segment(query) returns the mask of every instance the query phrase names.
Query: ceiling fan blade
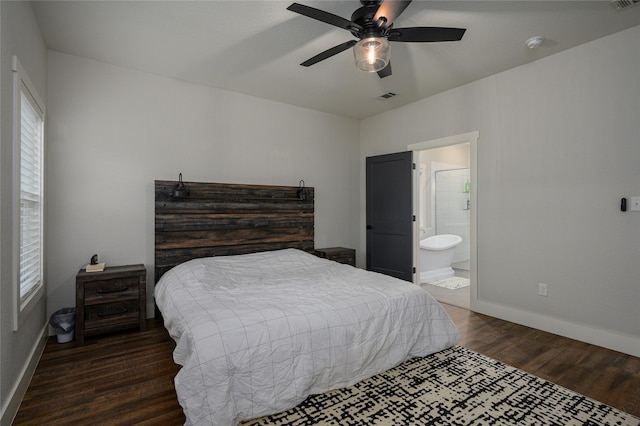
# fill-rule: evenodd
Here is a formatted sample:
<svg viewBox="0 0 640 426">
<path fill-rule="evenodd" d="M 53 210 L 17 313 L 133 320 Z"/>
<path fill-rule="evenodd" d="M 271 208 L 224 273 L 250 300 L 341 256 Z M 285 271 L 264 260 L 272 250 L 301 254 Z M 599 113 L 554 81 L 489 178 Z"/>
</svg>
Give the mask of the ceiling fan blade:
<svg viewBox="0 0 640 426">
<path fill-rule="evenodd" d="M 318 9 L 297 3 L 293 3 L 286 9 L 320 21 L 347 30 L 355 29 L 360 30 L 361 28 L 359 25 L 337 15 Z"/>
<path fill-rule="evenodd" d="M 384 18 L 384 27 L 389 27 L 401 13 L 405 10 L 412 0 L 407 0 L 403 1 L 397 0 L 385 0 L 379 7 L 374 17 L 374 21 L 378 21 L 379 19 Z"/>
<path fill-rule="evenodd" d="M 456 28 L 436 27 L 410 27 L 408 28 L 399 28 L 391 29 L 388 33 L 388 41 L 405 42 L 432 42 L 453 41 L 457 41 L 461 39 L 467 29 Z"/>
<path fill-rule="evenodd" d="M 354 46 L 358 42 L 355 40 L 351 40 L 349 41 L 333 47 L 315 56 L 300 64 L 303 66 L 308 67 L 328 58 L 333 56 Z"/>
<path fill-rule="evenodd" d="M 389 76 L 392 74 L 391 63 L 389 62 L 386 67 L 379 71 L 377 73 L 380 78 L 384 78 Z"/>
</svg>

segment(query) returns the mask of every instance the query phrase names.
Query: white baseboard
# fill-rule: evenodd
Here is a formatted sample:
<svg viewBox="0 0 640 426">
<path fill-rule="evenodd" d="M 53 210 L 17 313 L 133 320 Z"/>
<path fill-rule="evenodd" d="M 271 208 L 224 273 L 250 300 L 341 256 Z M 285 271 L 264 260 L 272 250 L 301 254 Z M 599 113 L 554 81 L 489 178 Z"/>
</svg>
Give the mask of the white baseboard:
<svg viewBox="0 0 640 426">
<path fill-rule="evenodd" d="M 503 306 L 476 299 L 471 301 L 471 310 L 480 313 L 530 327 L 602 347 L 639 357 L 640 357 L 640 338 L 633 336 L 625 335 L 608 330 L 601 329 L 571 322 L 556 318 Z"/>
<path fill-rule="evenodd" d="M 32 349 L 28 360 L 23 366 L 20 375 L 20 379 L 11 390 L 10 395 L 5 406 L 2 407 L 2 414 L 0 420 L 0 426 L 10 426 L 14 420 L 37 366 L 45 347 L 48 336 L 48 324 L 45 324 L 39 336 Z"/>
</svg>

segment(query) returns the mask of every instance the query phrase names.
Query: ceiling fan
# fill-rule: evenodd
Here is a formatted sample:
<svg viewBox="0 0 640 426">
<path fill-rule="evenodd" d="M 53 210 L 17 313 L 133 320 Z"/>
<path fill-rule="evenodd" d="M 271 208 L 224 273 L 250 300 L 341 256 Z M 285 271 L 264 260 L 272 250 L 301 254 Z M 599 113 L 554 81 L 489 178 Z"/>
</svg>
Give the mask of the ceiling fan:
<svg viewBox="0 0 640 426">
<path fill-rule="evenodd" d="M 467 29 L 440 27 L 421 27 L 393 28 L 393 22 L 407 7 L 412 1 L 389 0 L 375 1 L 360 0 L 362 6 L 354 12 L 349 20 L 325 11 L 297 3 L 292 4 L 286 9 L 300 14 L 343 29 L 351 32 L 359 41 L 351 40 L 328 49 L 300 64 L 307 67 L 329 58 L 341 52 L 353 47 L 356 64 L 359 69 L 370 72 L 377 72 L 381 79 L 391 75 L 390 55 L 389 42 L 428 42 L 457 41 L 461 39 Z"/>
</svg>

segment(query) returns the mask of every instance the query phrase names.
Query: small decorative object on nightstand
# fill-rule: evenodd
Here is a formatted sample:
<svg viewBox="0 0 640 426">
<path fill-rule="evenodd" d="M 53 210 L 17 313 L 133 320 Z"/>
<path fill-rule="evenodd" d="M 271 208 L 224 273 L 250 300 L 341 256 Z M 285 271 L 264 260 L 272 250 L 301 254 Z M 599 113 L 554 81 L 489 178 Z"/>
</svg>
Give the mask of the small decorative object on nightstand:
<svg viewBox="0 0 640 426">
<path fill-rule="evenodd" d="M 355 266 L 355 249 L 346 248 L 340 247 L 331 247 L 329 248 L 315 249 L 315 255 L 319 257 L 324 258 L 348 265 Z"/>
<path fill-rule="evenodd" d="M 85 336 L 89 336 L 136 327 L 141 331 L 146 330 L 146 270 L 143 264 L 134 265 L 106 267 L 103 271 L 93 272 L 86 272 L 83 267 L 76 276 L 76 323 L 75 336 L 78 344 L 83 344 Z"/>
</svg>

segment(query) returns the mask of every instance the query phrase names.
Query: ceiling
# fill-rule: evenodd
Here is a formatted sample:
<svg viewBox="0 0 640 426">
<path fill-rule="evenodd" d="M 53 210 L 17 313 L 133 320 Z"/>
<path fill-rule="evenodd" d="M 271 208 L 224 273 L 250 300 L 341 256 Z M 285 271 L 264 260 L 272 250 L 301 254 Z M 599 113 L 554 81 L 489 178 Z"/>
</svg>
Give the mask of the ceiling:
<svg viewBox="0 0 640 426">
<path fill-rule="evenodd" d="M 298 64 L 325 50 L 354 38 L 349 32 L 286 10 L 292 1 L 263 0 L 259 1 L 98 1 L 37 1 L 31 2 L 46 44 L 50 49 L 147 72 L 357 119 L 368 117 L 628 28 L 640 24 L 640 4 L 618 11 L 608 0 L 568 1 L 457 1 L 413 1 L 394 23 L 394 27 L 438 26 L 467 28 L 462 41 L 434 43 L 391 43 L 392 76 L 380 80 L 377 74 L 360 71 L 355 67 L 352 51 L 346 51 L 307 68 Z M 297 0 L 302 4 L 324 10 L 348 19 L 360 5 L 360 1 Z M 546 38 L 538 49 L 527 49 L 525 40 L 537 34 Z M 383 101 L 378 98 L 389 91 L 398 95 Z"/>
</svg>

